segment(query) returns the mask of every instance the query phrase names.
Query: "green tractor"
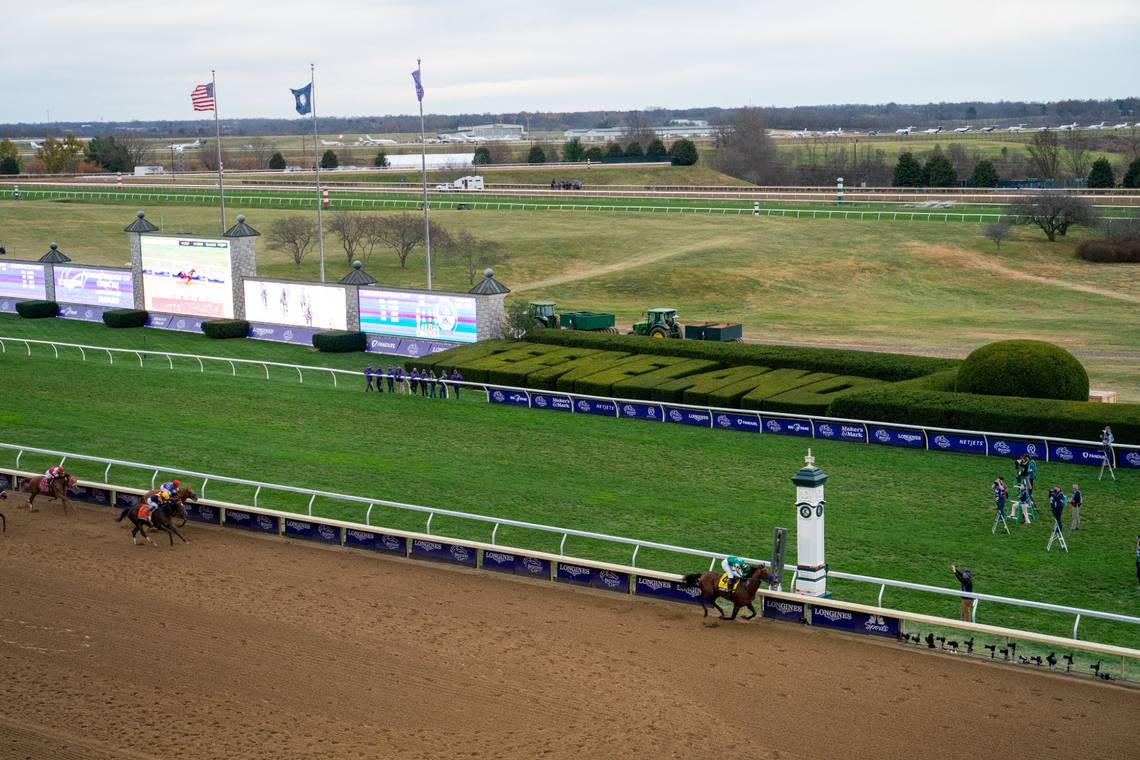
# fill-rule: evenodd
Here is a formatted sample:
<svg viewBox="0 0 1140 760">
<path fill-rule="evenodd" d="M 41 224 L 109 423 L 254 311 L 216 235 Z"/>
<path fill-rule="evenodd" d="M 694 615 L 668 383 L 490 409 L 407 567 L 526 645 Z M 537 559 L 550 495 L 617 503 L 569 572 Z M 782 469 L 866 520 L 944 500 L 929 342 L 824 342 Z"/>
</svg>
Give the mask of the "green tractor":
<svg viewBox="0 0 1140 760">
<path fill-rule="evenodd" d="M 558 317 L 555 312 L 556 303 L 552 301 L 533 301 L 528 304 L 531 317 L 545 328 L 557 329 L 559 325 Z"/>
<path fill-rule="evenodd" d="M 654 308 L 648 310 L 646 321 L 635 323 L 632 331 L 628 334 L 635 334 L 659 339 L 668 338 L 681 339 L 681 331 L 677 319 L 676 310 L 671 308 Z"/>
</svg>

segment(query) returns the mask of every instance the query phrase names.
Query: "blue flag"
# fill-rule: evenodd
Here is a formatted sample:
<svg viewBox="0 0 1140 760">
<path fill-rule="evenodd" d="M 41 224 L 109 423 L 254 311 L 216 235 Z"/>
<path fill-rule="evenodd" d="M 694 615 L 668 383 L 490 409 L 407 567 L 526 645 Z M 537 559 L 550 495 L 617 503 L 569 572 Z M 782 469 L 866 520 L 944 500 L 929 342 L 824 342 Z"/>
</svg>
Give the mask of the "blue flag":
<svg viewBox="0 0 1140 760">
<path fill-rule="evenodd" d="M 424 94 L 424 90 L 420 79 L 421 73 L 419 68 L 411 73 L 415 86 L 418 101 L 422 101 Z"/>
<path fill-rule="evenodd" d="M 297 112 L 302 115 L 310 113 L 312 109 L 311 98 L 312 82 L 299 89 L 290 89 L 295 98 L 295 107 Z"/>
</svg>

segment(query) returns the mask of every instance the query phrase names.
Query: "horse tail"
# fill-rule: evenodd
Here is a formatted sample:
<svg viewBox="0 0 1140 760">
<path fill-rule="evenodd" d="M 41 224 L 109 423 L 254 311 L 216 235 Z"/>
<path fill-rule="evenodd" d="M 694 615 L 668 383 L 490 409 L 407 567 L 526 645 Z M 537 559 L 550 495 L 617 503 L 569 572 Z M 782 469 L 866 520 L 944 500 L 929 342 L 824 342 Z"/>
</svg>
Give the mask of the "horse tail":
<svg viewBox="0 0 1140 760">
<path fill-rule="evenodd" d="M 127 515 L 130 509 L 129 507 L 122 510 L 120 514 L 116 519 L 116 522 L 121 522 Z"/>
<path fill-rule="evenodd" d="M 700 573 L 692 573 L 684 575 L 681 585 L 690 586 L 695 586 L 699 585 Z"/>
</svg>

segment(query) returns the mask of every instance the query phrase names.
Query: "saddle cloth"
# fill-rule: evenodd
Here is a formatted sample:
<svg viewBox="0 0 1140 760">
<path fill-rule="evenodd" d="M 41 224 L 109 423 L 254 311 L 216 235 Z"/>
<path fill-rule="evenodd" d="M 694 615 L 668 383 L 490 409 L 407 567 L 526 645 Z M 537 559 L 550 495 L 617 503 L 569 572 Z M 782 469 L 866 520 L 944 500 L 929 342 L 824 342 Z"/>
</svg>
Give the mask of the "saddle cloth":
<svg viewBox="0 0 1140 760">
<path fill-rule="evenodd" d="M 54 479 L 45 477 L 40 480 L 38 489 L 40 493 L 46 494 L 50 493 L 51 482 L 52 483 Z"/>
<path fill-rule="evenodd" d="M 729 577 L 726 573 L 722 573 L 718 581 L 717 585 L 717 589 L 721 591 L 727 592 L 729 589 Z"/>
</svg>

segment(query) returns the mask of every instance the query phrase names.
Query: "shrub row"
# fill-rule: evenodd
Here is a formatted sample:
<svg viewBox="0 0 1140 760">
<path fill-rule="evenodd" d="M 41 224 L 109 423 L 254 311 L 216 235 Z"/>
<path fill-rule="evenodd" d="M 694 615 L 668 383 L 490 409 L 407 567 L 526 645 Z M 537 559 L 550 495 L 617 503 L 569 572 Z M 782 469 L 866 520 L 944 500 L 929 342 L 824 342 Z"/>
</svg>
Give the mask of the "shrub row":
<svg viewBox="0 0 1140 760">
<path fill-rule="evenodd" d="M 250 324 L 247 320 L 231 319 L 206 320 L 201 323 L 202 332 L 208 337 L 215 339 L 223 339 L 244 338 L 249 335 Z"/>
<path fill-rule="evenodd" d="M 102 319 L 105 325 L 112 328 L 132 328 L 145 326 L 148 318 L 148 312 L 144 310 L 128 309 L 114 309 L 103 312 Z"/>
<path fill-rule="evenodd" d="M 1120 241 L 1106 240 L 1087 240 L 1081 242 L 1077 248 L 1077 255 L 1081 258 L 1089 261 L 1101 263 L 1140 263 L 1140 240 L 1124 240 Z"/>
<path fill-rule="evenodd" d="M 565 330 L 539 329 L 528 336 L 528 342 L 627 352 L 633 354 L 667 355 L 714 361 L 724 366 L 760 365 L 776 368 L 792 368 L 892 381 L 911 379 L 958 366 L 961 360 L 825 348 L 809 348 L 681 340 L 655 340 L 647 337 Z"/>
<path fill-rule="evenodd" d="M 355 331 L 327 331 L 314 334 L 312 338 L 313 345 L 318 351 L 333 353 L 364 352 L 368 341 L 364 332 Z"/>
<path fill-rule="evenodd" d="M 15 306 L 17 312 L 22 318 L 32 319 L 51 318 L 56 316 L 59 311 L 59 306 L 57 302 L 44 300 L 28 300 L 17 302 Z"/>
</svg>

